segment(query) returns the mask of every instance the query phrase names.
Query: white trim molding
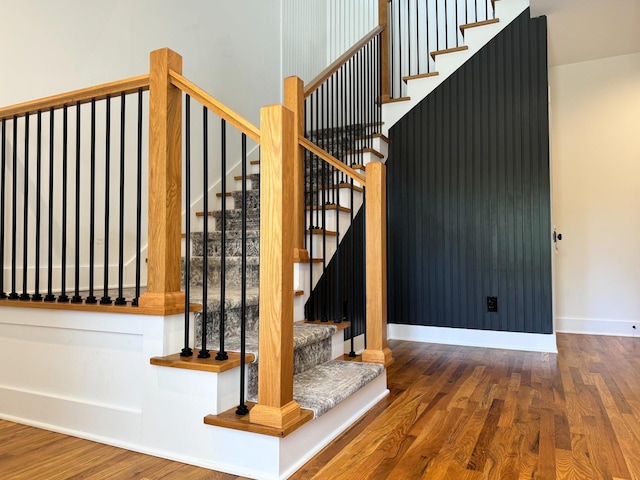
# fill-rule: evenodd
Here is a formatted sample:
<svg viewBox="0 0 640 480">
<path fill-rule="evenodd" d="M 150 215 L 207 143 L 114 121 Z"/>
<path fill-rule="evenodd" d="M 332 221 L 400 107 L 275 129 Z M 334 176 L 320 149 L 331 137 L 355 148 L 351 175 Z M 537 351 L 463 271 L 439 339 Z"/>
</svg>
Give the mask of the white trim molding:
<svg viewBox="0 0 640 480">
<path fill-rule="evenodd" d="M 471 329 L 426 326 L 398 324 L 388 324 L 388 339 L 403 340 L 427 343 L 447 344 L 478 347 L 540 352 L 557 353 L 556 334 L 541 334 Z"/>
<path fill-rule="evenodd" d="M 630 320 L 602 319 L 584 318 L 556 317 L 556 331 L 564 333 L 587 334 L 611 336 L 626 336 L 631 337 L 640 336 L 640 319 L 634 321 Z"/>
</svg>

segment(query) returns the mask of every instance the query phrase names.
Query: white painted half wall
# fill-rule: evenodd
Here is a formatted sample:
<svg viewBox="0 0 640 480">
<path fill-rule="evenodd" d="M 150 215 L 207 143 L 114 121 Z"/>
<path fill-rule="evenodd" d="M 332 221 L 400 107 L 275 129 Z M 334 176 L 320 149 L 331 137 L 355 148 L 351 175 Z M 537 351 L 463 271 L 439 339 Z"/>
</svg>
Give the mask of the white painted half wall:
<svg viewBox="0 0 640 480">
<path fill-rule="evenodd" d="M 640 215 L 638 211 L 640 194 L 640 53 L 552 67 L 549 73 L 551 108 L 551 151 L 553 195 L 553 218 L 558 230 L 564 236 L 555 257 L 556 331 L 608 335 L 638 335 L 633 325 L 640 327 Z"/>
</svg>

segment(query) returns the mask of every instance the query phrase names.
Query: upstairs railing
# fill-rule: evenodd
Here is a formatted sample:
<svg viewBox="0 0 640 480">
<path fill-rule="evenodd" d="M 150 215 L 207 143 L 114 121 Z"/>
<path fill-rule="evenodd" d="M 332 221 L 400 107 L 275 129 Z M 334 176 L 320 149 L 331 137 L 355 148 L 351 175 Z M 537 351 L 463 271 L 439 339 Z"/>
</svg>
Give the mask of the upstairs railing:
<svg viewBox="0 0 640 480">
<path fill-rule="evenodd" d="M 401 98 L 406 96 L 406 83 L 408 79 L 424 77 L 437 74 L 435 70 L 435 62 L 437 55 L 464 47 L 464 26 L 494 20 L 494 0 L 379 0 L 379 23 L 388 25 L 386 42 L 387 50 L 383 68 L 388 74 L 388 84 L 383 95 L 387 98 Z"/>
</svg>

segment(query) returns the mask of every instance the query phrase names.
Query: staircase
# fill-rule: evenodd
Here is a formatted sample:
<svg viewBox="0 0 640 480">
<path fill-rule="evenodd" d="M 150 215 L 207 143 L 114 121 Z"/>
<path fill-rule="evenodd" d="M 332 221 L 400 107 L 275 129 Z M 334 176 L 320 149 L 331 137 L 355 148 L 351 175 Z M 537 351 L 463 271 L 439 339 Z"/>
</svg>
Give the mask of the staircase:
<svg viewBox="0 0 640 480">
<path fill-rule="evenodd" d="M 202 466 L 256 478 L 285 478 L 366 412 L 388 393 L 384 366 L 344 361 L 343 325 L 317 324 L 296 323 L 293 329 L 294 361 L 293 397 L 308 413 L 304 422 L 288 429 L 264 427 L 235 416 L 241 373 L 237 354 L 227 364 L 193 361 L 195 356 L 168 361 L 160 355 L 180 351 L 183 319 L 178 316 L 179 288 L 179 226 L 170 225 L 156 243 L 176 242 L 178 255 L 167 266 L 157 250 L 149 256 L 149 274 L 170 269 L 176 281 L 162 290 L 156 284 L 146 308 L 159 308 L 146 318 L 138 313 L 122 316 L 127 311 L 93 314 L 97 306 L 70 313 L 63 310 L 34 309 L 30 316 L 36 318 L 45 338 L 57 321 L 72 331 L 81 330 L 91 342 L 95 331 L 106 332 L 101 338 L 113 342 L 113 356 L 102 355 L 108 342 L 94 342 L 100 356 L 92 352 L 71 364 L 84 366 L 95 359 L 94 375 L 76 375 L 78 381 L 64 383 L 80 392 L 80 400 L 68 400 L 74 392 L 62 392 L 55 398 L 43 398 L 38 405 L 27 399 L 41 388 L 35 383 L 12 400 L 16 417 L 29 419 L 90 438 Z M 525 0 L 495 0 L 495 17 L 500 21 L 464 27 L 466 48 L 434 55 L 437 75 L 416 75 L 406 79 L 406 96 L 382 105 L 381 131 L 371 136 L 355 127 L 348 131 L 324 131 L 312 138 L 317 145 L 337 156 L 341 138 L 357 139 L 362 144 L 349 150 L 343 162 L 367 173 L 367 163 L 385 161 L 388 131 L 402 117 L 528 6 Z M 192 264 L 191 277 L 181 279 L 191 285 L 190 303 L 207 303 L 205 312 L 196 313 L 192 336 L 200 346 L 203 322 L 208 325 L 206 343 L 214 358 L 219 342 L 221 301 L 221 212 L 206 212 L 217 229 L 207 234 L 195 233 L 188 240 Z M 244 391 L 249 400 L 256 400 L 259 362 L 259 280 L 260 265 L 259 166 L 255 165 L 246 199 L 248 219 L 246 316 L 248 361 Z M 241 192 L 229 192 L 229 208 L 226 218 L 225 327 L 225 351 L 239 351 L 241 309 L 240 210 Z M 152 67 L 152 74 L 126 82 L 123 92 L 132 92 L 144 86 L 154 92 L 169 91 L 177 98 L 185 92 L 197 99 L 205 97 L 181 76 L 180 61 L 171 61 L 160 51 L 164 67 Z M 324 250 L 315 244 L 312 261 L 295 264 L 294 288 L 302 293 L 295 296 L 295 321 L 304 319 L 304 305 L 322 274 L 319 264 L 330 261 L 336 246 Z M 362 200 L 339 187 L 336 206 L 327 209 L 327 223 L 313 226 L 332 231 L 338 217 L 341 223 L 356 213 Z M 158 196 L 148 203 L 158 207 L 149 223 L 155 226 L 159 217 L 169 222 L 180 218 L 180 205 L 163 185 L 155 185 Z M 180 164 L 180 149 L 163 148 L 158 155 L 165 166 Z M 163 97 L 150 99 L 168 119 L 173 111 Z M 161 133 L 158 127 L 152 142 L 167 141 L 177 129 Z M 207 293 L 197 286 L 202 278 L 204 258 L 207 258 Z M 62 375 L 71 375 L 66 354 L 59 357 Z M 29 380 L 42 378 L 41 363 L 34 363 Z M 229 113 L 208 99 L 203 105 L 215 112 Z M 246 134 L 255 140 L 261 133 L 244 125 Z M 119 383 L 106 382 L 105 370 L 110 377 L 127 379 Z M 21 351 L 35 351 L 39 344 L 34 341 Z M 137 398 L 119 394 L 138 388 Z M 105 402 L 109 388 L 116 400 Z M 123 356 L 122 350 L 136 348 L 140 350 Z M 180 123 L 180 111 L 170 123 Z M 310 217 L 318 207 L 314 206 L 306 213 Z M 341 240 L 347 231 L 340 227 Z M 29 372 L 27 361 L 21 371 Z M 78 404 L 86 409 L 78 414 Z M 94 381 L 95 389 L 85 386 Z"/>
<path fill-rule="evenodd" d="M 344 350 L 344 330 L 350 323 L 306 323 L 300 316 L 294 326 L 294 399 L 301 407 L 312 411 L 315 417 L 319 417 L 379 376 L 384 370 L 383 365 L 346 361 L 342 361 Z M 247 213 L 246 304 L 246 320 L 245 343 L 246 352 L 254 356 L 254 361 L 248 364 L 246 397 L 249 402 L 256 402 L 258 397 L 259 329 L 259 267 L 260 261 L 259 234 L 260 214 L 259 203 L 260 185 L 259 162 L 253 161 L 254 172 L 248 176 L 246 197 Z M 225 308 L 224 345 L 226 351 L 239 352 L 241 348 L 242 214 L 242 176 L 237 176 L 237 190 L 225 194 L 232 200 L 227 203 L 225 241 Z M 222 210 L 207 212 L 214 219 L 215 230 L 208 233 L 206 251 L 207 257 L 207 312 L 197 312 L 194 319 L 196 348 L 201 349 L 203 321 L 207 321 L 206 336 L 206 347 L 214 352 L 220 345 L 221 308 L 220 300 L 222 233 Z M 191 301 L 197 303 L 203 300 L 202 284 L 205 249 L 204 233 L 195 231 L 191 236 L 191 273 L 190 277 Z M 198 212 L 196 217 L 203 217 L 205 212 Z M 326 256 L 330 258 L 333 251 L 326 251 Z"/>
</svg>

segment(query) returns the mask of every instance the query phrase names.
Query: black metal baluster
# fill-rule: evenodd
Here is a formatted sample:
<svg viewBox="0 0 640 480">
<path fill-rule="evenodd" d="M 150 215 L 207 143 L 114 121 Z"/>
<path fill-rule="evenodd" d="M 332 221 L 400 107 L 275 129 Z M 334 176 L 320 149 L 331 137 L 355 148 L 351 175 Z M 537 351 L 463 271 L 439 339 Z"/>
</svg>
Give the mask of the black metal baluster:
<svg viewBox="0 0 640 480">
<path fill-rule="evenodd" d="M 106 101 L 106 115 L 105 138 L 105 206 L 103 239 L 104 245 L 103 278 L 103 295 L 100 300 L 100 304 L 107 305 L 113 304 L 108 292 L 109 282 L 109 230 L 110 202 L 110 164 L 111 142 L 111 97 L 107 94 Z"/>
<path fill-rule="evenodd" d="M 132 299 L 131 306 L 138 306 L 140 294 L 141 272 L 141 228 L 142 206 L 142 148 L 143 102 L 143 89 L 138 90 L 137 143 L 137 159 L 136 194 L 136 244 L 135 267 L 135 297 Z"/>
<path fill-rule="evenodd" d="M 437 52 L 440 48 L 439 47 L 440 44 L 439 31 L 440 30 L 439 23 L 440 20 L 438 12 L 438 1 L 436 1 L 435 4 L 435 17 L 436 37 L 436 47 L 435 49 Z"/>
<path fill-rule="evenodd" d="M 42 296 L 40 293 L 40 245 L 41 241 L 40 237 L 41 215 L 41 186 L 42 164 L 42 115 L 40 111 L 37 112 L 36 141 L 36 207 L 35 230 L 35 259 L 34 292 L 31 298 L 32 301 L 42 301 Z"/>
<path fill-rule="evenodd" d="M 362 268 L 359 273 L 362 277 L 363 290 L 362 301 L 363 316 L 360 330 L 364 332 L 364 344 L 365 350 L 367 345 L 366 326 L 367 309 L 366 302 L 366 237 L 366 188 L 364 188 L 362 192 L 362 212 L 361 214 L 364 220 L 363 223 L 363 231 L 361 243 L 363 246 Z"/>
<path fill-rule="evenodd" d="M 311 321 L 315 318 L 313 308 L 313 281 L 312 277 L 313 271 L 313 244 L 311 236 L 308 232 L 312 231 L 314 223 L 314 197 L 315 193 L 314 180 L 315 176 L 314 171 L 314 156 L 308 151 L 304 151 L 307 159 L 309 174 L 309 197 L 304 201 L 308 204 L 307 208 L 309 212 L 309 221 L 305 231 L 305 241 L 307 246 L 309 257 L 309 294 L 308 307 L 306 310 L 306 320 Z M 314 101 L 316 94 L 315 92 L 309 97 L 310 113 L 310 122 L 311 126 L 309 132 L 309 139 L 312 140 L 313 133 L 317 127 L 315 120 L 317 113 L 317 108 L 314 112 Z"/>
<path fill-rule="evenodd" d="M 425 50 L 426 48 L 425 54 L 427 65 L 427 73 L 432 71 L 431 63 L 429 35 L 430 30 L 429 13 L 429 4 L 431 3 L 425 0 L 424 4 L 425 12 Z"/>
<path fill-rule="evenodd" d="M 75 203 L 75 274 L 74 295 L 71 299 L 71 303 L 82 303 L 82 298 L 80 295 L 80 226 L 81 182 L 81 103 L 77 101 L 76 108 L 76 166 L 75 188 L 76 192 Z"/>
<path fill-rule="evenodd" d="M 354 213 L 354 180 L 350 177 L 349 181 L 350 185 L 349 196 L 350 194 L 350 222 L 349 226 L 351 230 L 352 241 L 350 247 L 350 253 L 351 257 L 350 268 L 351 285 L 353 286 L 357 285 L 355 271 L 355 244 Z M 351 289 L 351 302 L 349 303 L 351 324 L 349 329 L 350 339 L 350 351 L 348 355 L 351 358 L 357 357 L 356 356 L 354 344 L 355 332 L 355 314 L 354 288 Z"/>
<path fill-rule="evenodd" d="M 118 239 L 119 243 L 118 278 L 118 295 L 115 301 L 115 305 L 126 305 L 126 300 L 123 294 L 124 272 L 124 212 L 125 190 L 125 150 L 126 130 L 125 126 L 126 114 L 126 94 L 122 92 L 121 97 L 120 126 L 120 154 L 119 177 L 119 230 Z M 188 308 L 185 310 L 188 312 Z"/>
<path fill-rule="evenodd" d="M 0 152 L 1 163 L 0 178 L 0 265 L 2 268 L 2 272 L 0 275 L 0 298 L 3 299 L 7 298 L 4 283 L 4 272 L 5 250 L 5 206 L 6 184 L 6 119 L 2 119 L 1 127 Z"/>
<path fill-rule="evenodd" d="M 208 300 L 207 298 L 208 292 L 208 219 L 209 215 L 208 204 L 208 111 L 206 107 L 203 107 L 203 205 L 204 209 L 203 226 L 203 264 L 202 277 L 203 315 L 201 333 L 201 348 L 197 358 L 210 358 L 210 353 L 207 347 Z M 222 224 L 220 228 L 225 229 L 226 225 Z"/>
<path fill-rule="evenodd" d="M 326 161 L 319 159 L 322 163 L 322 192 L 321 201 L 322 215 L 321 230 L 320 230 L 322 237 L 322 254 L 323 276 L 326 272 L 327 264 L 327 258 L 326 237 L 327 233 L 326 224 L 326 197 L 327 189 L 330 188 L 327 179 Z M 320 88 L 323 108 L 322 115 L 322 124 L 325 130 L 325 136 L 326 134 L 326 128 L 325 117 L 328 113 L 329 99 L 328 91 L 325 95 L 325 83 Z M 328 322 L 327 311 L 327 288 L 322 288 L 323 296 L 321 319 L 322 322 Z"/>
<path fill-rule="evenodd" d="M 241 259 L 241 331 L 240 374 L 240 400 L 239 405 L 236 410 L 236 415 L 246 415 L 249 411 L 245 401 L 245 385 L 246 325 L 246 260 L 247 256 L 246 241 L 246 227 L 247 203 L 246 198 L 247 194 L 246 179 L 246 136 L 243 132 L 242 137 L 242 191 L 242 236 Z"/>
<path fill-rule="evenodd" d="M 402 78 L 404 73 L 403 64 L 402 46 L 404 37 L 402 26 L 402 7 L 400 2 L 396 2 L 398 3 L 398 29 L 399 35 L 398 40 L 398 56 L 399 68 L 398 66 L 399 74 L 399 95 L 401 98 L 403 93 L 402 91 L 403 87 L 402 83 Z"/>
<path fill-rule="evenodd" d="M 216 356 L 216 360 L 228 360 L 228 355 L 224 347 L 225 320 L 226 276 L 226 227 L 221 230 L 221 250 L 220 257 L 221 263 L 220 302 L 220 332 L 219 336 L 220 346 L 219 350 Z M 221 185 L 222 189 L 221 202 L 221 222 L 224 227 L 226 224 L 226 123 L 224 119 L 221 119 Z"/>
<path fill-rule="evenodd" d="M 184 333 L 184 345 L 179 356 L 184 357 L 189 357 L 193 356 L 193 349 L 189 346 L 190 334 L 190 314 L 189 310 L 190 298 L 191 247 L 190 249 L 191 229 L 191 217 L 190 213 L 191 203 L 191 129 L 190 96 L 186 94 L 185 99 L 185 206 L 186 210 L 185 221 L 186 232 L 185 243 L 185 252 L 184 285 L 185 290 Z M 201 313 L 203 321 L 206 321 L 206 310 Z"/>
<path fill-rule="evenodd" d="M 17 293 L 16 280 L 16 268 L 17 248 L 16 244 L 17 216 L 17 133 L 17 116 L 14 115 L 12 125 L 13 129 L 12 156 L 12 219 L 11 242 L 11 292 L 8 297 L 11 300 L 19 299 L 19 294 Z"/>
<path fill-rule="evenodd" d="M 44 302 L 52 302 L 56 300 L 53 290 L 53 215 L 54 185 L 53 179 L 54 171 L 54 119 L 55 117 L 53 108 L 51 108 L 49 118 L 49 168 L 48 203 L 48 225 L 47 266 L 47 293 L 44 298 Z"/>
<path fill-rule="evenodd" d="M 458 5 L 457 0 L 456 0 L 455 7 L 455 19 L 454 32 L 456 40 L 456 47 L 460 45 L 460 39 L 459 20 Z"/>
<path fill-rule="evenodd" d="M 335 310 L 334 323 L 341 323 L 340 309 L 339 305 L 340 293 L 340 224 L 340 208 L 339 203 L 337 200 L 334 205 L 335 209 L 335 219 L 336 241 L 335 264 Z M 334 198 L 338 193 L 338 183 L 335 181 L 334 190 Z"/>
<path fill-rule="evenodd" d="M 62 205 L 62 227 L 61 262 L 61 293 L 58 297 L 58 302 L 63 303 L 69 302 L 69 298 L 66 294 L 66 274 L 67 266 L 66 262 L 67 248 L 67 219 L 68 177 L 68 108 L 65 104 L 63 108 L 63 149 L 62 153 L 63 157 L 63 164 Z"/>
<path fill-rule="evenodd" d="M 96 304 L 97 300 L 94 294 L 95 251 L 95 206 L 96 154 L 96 102 L 94 98 L 91 102 L 91 142 L 90 165 L 90 210 L 89 261 L 89 295 L 84 302 L 90 304 Z"/>
<path fill-rule="evenodd" d="M 25 130 L 24 135 L 24 167 L 23 190 L 23 244 L 22 253 L 23 257 L 22 274 L 22 292 L 20 296 L 20 300 L 27 301 L 31 299 L 31 295 L 27 292 L 28 272 L 28 242 L 29 202 L 28 188 L 29 184 L 29 137 L 30 115 L 26 113 L 24 126 Z"/>
<path fill-rule="evenodd" d="M 407 32 L 407 47 L 408 69 L 408 75 L 412 75 L 412 68 L 411 41 L 411 24 L 410 20 L 411 18 L 410 11 L 411 13 L 410 4 L 411 0 L 407 0 L 406 14 Z"/>
<path fill-rule="evenodd" d="M 449 25 L 450 23 L 448 19 L 448 4 L 447 0 L 444 0 L 444 18 L 445 40 L 445 48 L 449 48 L 449 39 L 448 35 L 449 31 Z"/>
</svg>

